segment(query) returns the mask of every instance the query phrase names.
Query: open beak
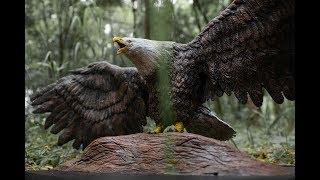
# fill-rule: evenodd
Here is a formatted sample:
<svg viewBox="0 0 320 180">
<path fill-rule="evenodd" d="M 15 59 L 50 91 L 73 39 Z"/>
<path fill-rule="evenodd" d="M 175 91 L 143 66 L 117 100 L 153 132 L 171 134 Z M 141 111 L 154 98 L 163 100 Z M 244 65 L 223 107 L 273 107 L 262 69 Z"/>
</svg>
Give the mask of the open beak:
<svg viewBox="0 0 320 180">
<path fill-rule="evenodd" d="M 115 36 L 117 37 L 113 37 L 112 41 L 114 42 L 112 43 L 117 43 L 119 47 L 117 51 L 117 55 L 124 53 L 126 53 L 128 50 L 128 44 L 120 37 Z"/>
</svg>

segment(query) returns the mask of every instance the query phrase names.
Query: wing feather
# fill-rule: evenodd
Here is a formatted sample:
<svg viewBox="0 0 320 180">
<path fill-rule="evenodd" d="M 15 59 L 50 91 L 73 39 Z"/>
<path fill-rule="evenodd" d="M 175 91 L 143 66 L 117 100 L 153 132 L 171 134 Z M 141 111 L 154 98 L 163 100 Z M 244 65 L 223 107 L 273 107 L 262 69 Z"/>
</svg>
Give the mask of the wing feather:
<svg viewBox="0 0 320 180">
<path fill-rule="evenodd" d="M 84 149 L 92 140 L 102 136 L 113 135 L 119 135 L 133 133 L 142 131 L 142 126 L 145 122 L 146 111 L 145 98 L 148 95 L 144 81 L 140 76 L 135 68 L 123 68 L 104 62 L 92 63 L 86 67 L 72 71 L 70 75 L 62 78 L 55 83 L 48 86 L 35 93 L 31 99 L 32 105 L 36 107 L 33 113 L 42 113 L 51 112 L 44 123 L 46 129 L 53 126 L 49 132 L 56 134 L 62 131 L 58 140 L 58 144 L 61 145 L 74 139 L 73 147 L 78 148 L 82 145 Z"/>
<path fill-rule="evenodd" d="M 207 81 L 203 86 L 206 86 L 206 90 L 211 92 L 202 93 L 212 99 L 221 96 L 223 92 L 229 95 L 233 92 L 238 100 L 242 103 L 247 103 L 248 95 L 256 106 L 262 106 L 263 90 L 264 87 L 276 103 L 282 103 L 285 97 L 290 100 L 295 100 L 294 77 L 294 44 L 294 0 L 288 0 L 284 1 L 280 0 L 234 0 L 228 7 L 212 20 L 208 24 L 199 35 L 194 38 L 189 44 L 176 44 L 175 53 L 179 55 L 178 59 L 188 59 L 187 54 L 193 54 L 198 60 L 192 62 L 204 64 L 202 72 L 205 72 Z"/>
</svg>

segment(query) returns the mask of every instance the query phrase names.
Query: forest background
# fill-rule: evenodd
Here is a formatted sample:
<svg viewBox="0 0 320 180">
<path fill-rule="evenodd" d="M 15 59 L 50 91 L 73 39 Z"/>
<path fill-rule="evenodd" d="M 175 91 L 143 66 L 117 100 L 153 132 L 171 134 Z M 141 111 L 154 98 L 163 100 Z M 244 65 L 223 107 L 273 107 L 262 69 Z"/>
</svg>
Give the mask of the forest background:
<svg viewBox="0 0 320 180">
<path fill-rule="evenodd" d="M 167 40 L 185 43 L 193 39 L 209 21 L 213 18 L 231 2 L 230 0 L 53 0 L 25 0 L 25 119 L 25 167 L 29 170 L 50 169 L 76 156 L 82 151 L 72 149 L 72 141 L 60 147 L 56 145 L 58 135 L 54 135 L 44 129 L 45 115 L 33 115 L 29 97 L 38 89 L 56 81 L 63 76 L 67 75 L 69 70 L 85 66 L 95 61 L 104 60 L 122 67 L 134 65 L 124 56 L 116 56 L 116 48 L 112 42 L 112 36 L 124 36 L 162 40 Z M 237 136 L 228 142 L 240 150 L 248 153 L 259 160 L 284 165 L 295 165 L 295 102 L 286 101 L 281 105 L 274 103 L 268 93 L 264 92 L 264 104 L 258 109 L 249 101 L 244 105 L 240 104 L 233 95 L 229 96 L 225 95 L 216 101 L 210 101 L 205 104 L 238 132 Z M 147 126 L 155 126 L 150 121 Z"/>
</svg>

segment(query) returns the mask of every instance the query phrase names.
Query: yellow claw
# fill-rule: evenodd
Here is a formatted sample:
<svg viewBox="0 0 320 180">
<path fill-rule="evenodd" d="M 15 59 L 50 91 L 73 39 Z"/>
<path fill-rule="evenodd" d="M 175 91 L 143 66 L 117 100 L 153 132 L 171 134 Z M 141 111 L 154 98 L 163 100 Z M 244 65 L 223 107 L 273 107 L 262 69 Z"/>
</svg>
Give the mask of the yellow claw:
<svg viewBox="0 0 320 180">
<path fill-rule="evenodd" d="M 184 126 L 182 122 L 181 121 L 177 121 L 179 122 L 176 122 L 174 126 L 175 126 L 175 129 L 179 132 L 184 132 Z"/>
<path fill-rule="evenodd" d="M 162 131 L 162 127 L 157 125 L 155 129 L 154 130 L 155 133 L 158 134 L 162 132 L 161 129 Z"/>
</svg>

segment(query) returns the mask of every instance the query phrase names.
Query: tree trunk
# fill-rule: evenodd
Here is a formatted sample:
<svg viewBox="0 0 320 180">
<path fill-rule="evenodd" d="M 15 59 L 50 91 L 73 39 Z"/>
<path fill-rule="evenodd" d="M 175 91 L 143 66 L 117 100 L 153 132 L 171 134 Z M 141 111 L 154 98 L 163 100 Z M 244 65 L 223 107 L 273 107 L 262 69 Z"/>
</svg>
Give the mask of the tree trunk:
<svg viewBox="0 0 320 180">
<path fill-rule="evenodd" d="M 145 0 L 145 38 L 149 39 L 167 41 L 173 40 L 173 34 L 174 30 L 173 21 L 173 6 L 171 0 L 164 0 L 160 1 L 154 0 Z M 155 6 L 155 4 L 160 2 L 162 3 Z"/>
<path fill-rule="evenodd" d="M 104 137 L 98 139 L 94 141 L 76 158 L 56 167 L 54 170 L 67 171 L 97 172 L 112 173 L 155 174 L 181 174 L 204 175 L 294 175 L 294 168 L 284 167 L 263 162 L 254 159 L 224 142 L 201 136 L 189 133 L 175 133 L 150 134 L 142 133 L 122 136 Z"/>
<path fill-rule="evenodd" d="M 132 8 L 133 20 L 133 37 L 137 38 L 135 37 L 137 37 L 137 8 L 136 3 L 137 5 L 137 0 L 131 0 L 132 4 Z"/>
</svg>

